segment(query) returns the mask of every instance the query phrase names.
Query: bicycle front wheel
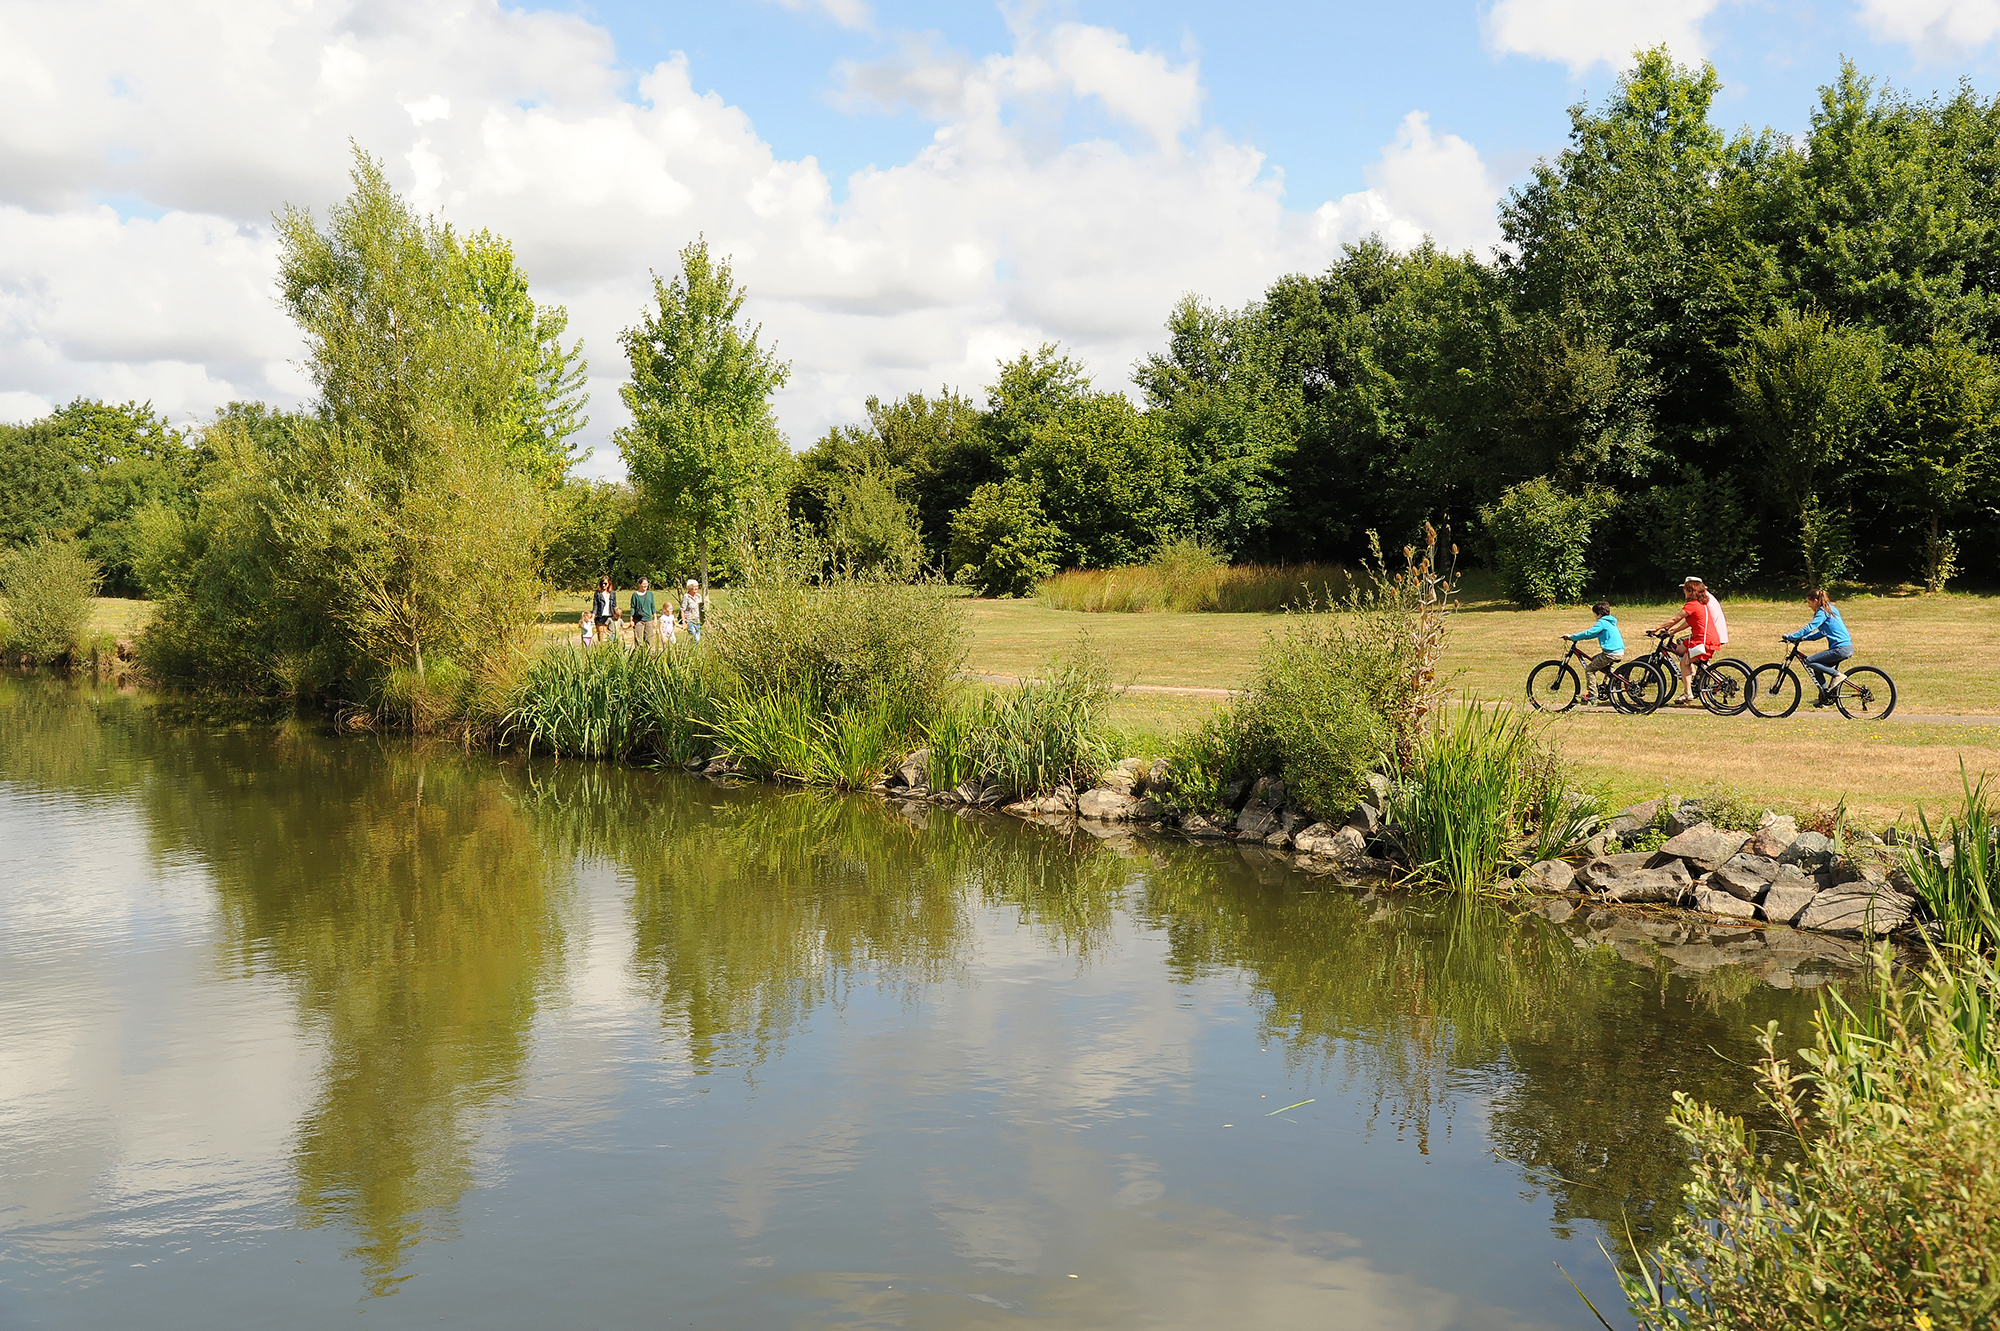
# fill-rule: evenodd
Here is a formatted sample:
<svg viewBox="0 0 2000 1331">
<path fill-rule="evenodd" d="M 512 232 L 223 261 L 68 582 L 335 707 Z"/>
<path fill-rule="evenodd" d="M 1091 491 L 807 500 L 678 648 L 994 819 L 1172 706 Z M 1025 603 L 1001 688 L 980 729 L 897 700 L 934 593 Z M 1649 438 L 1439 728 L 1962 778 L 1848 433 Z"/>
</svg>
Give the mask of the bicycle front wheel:
<svg viewBox="0 0 2000 1331">
<path fill-rule="evenodd" d="M 1749 704 L 1753 687 L 1750 671 L 1738 661 L 1723 660 L 1710 665 L 1697 685 L 1698 699 L 1703 707 L 1715 715 L 1732 716 L 1742 713 Z"/>
<path fill-rule="evenodd" d="M 1878 668 L 1862 666 L 1845 672 L 1846 678 L 1835 688 L 1834 697 L 1836 705 L 1843 715 L 1850 719 L 1882 720 L 1890 716 L 1896 704 L 1897 694 L 1893 680 Z"/>
<path fill-rule="evenodd" d="M 1800 703 L 1802 692 L 1802 686 L 1797 674 L 1787 665 L 1774 663 L 1760 667 L 1753 673 L 1749 705 L 1752 713 L 1761 718 L 1776 719 L 1790 716 Z"/>
<path fill-rule="evenodd" d="M 1618 710 L 1627 714 L 1646 715 L 1656 710 L 1668 699 L 1668 687 L 1661 671 L 1649 661 L 1639 660 L 1621 665 L 1614 671 L 1613 700 Z"/>
<path fill-rule="evenodd" d="M 1534 667 L 1527 680 L 1526 697 L 1530 706 L 1539 711 L 1555 713 L 1565 712 L 1576 705 L 1581 686 L 1576 670 L 1562 660 L 1548 660 Z"/>
</svg>

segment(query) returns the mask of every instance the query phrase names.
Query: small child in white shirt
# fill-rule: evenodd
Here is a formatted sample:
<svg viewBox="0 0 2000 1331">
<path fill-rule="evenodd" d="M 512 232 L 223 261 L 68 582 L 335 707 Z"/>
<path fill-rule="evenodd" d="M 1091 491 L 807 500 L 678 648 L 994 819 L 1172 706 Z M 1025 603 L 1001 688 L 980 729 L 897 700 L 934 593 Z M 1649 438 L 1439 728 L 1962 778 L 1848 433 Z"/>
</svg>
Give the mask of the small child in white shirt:
<svg viewBox="0 0 2000 1331">
<path fill-rule="evenodd" d="M 658 621 L 663 640 L 667 645 L 677 642 L 678 620 L 673 608 L 669 607 L 662 610 L 658 617 Z"/>
<path fill-rule="evenodd" d="M 579 620 L 581 646 L 590 647 L 594 642 L 594 632 L 592 620 L 587 612 L 580 615 Z"/>
</svg>

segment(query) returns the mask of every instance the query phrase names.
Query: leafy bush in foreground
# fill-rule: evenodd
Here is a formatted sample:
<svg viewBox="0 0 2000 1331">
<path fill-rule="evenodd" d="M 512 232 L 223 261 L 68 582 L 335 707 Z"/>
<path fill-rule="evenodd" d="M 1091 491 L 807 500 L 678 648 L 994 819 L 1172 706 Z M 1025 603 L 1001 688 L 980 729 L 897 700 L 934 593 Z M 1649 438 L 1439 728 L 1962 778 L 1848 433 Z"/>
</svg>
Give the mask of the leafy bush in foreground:
<svg viewBox="0 0 2000 1331">
<path fill-rule="evenodd" d="M 1864 1019 L 1838 998 L 1823 1004 L 1800 1074 L 1775 1056 L 1776 1024 L 1763 1033 L 1762 1097 L 1797 1137 L 1800 1158 L 1779 1162 L 1739 1120 L 1678 1094 L 1672 1124 L 1697 1157 L 1684 1216 L 1636 1274 L 1620 1277 L 1633 1312 L 1643 1327 L 1762 1331 L 1780 1327 L 1901 1328 L 1993 1327 L 2000 1322 L 2000 998 L 2000 978 L 1986 960 L 1939 957 L 1914 985 L 1894 981 L 1886 954 L 1879 958 L 1877 1002 Z"/>
</svg>

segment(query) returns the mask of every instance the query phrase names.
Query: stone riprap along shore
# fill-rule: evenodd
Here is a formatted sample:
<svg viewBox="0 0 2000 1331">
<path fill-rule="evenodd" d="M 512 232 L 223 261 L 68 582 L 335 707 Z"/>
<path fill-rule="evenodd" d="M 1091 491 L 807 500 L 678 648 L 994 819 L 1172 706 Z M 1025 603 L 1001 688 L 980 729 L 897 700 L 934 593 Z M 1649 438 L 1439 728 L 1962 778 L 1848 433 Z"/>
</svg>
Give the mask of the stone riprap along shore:
<svg viewBox="0 0 2000 1331">
<path fill-rule="evenodd" d="M 1884 937 L 1914 928 L 1918 918 L 1915 895 L 1892 844 L 1868 831 L 1848 831 L 1840 846 L 1820 832 L 1799 829 L 1793 817 L 1765 812 L 1754 831 L 1726 830 L 1705 819 L 1701 802 L 1690 798 L 1667 810 L 1661 799 L 1633 805 L 1607 820 L 1573 859 L 1543 861 L 1525 868 L 1507 887 L 1575 902 L 1573 907 L 1626 905 L 1685 910 L 1715 925 L 1782 926 L 1846 938 Z M 1395 833 L 1382 819 L 1389 782 L 1378 774 L 1369 793 L 1339 820 L 1317 819 L 1294 805 L 1282 780 L 1268 777 L 1224 789 L 1222 802 L 1235 812 L 1228 819 L 1174 814 L 1156 797 L 1170 788 L 1165 760 L 1126 759 L 1107 770 L 1097 785 L 1081 792 L 1066 786 L 1010 803 L 999 788 L 968 783 L 940 792 L 928 786 L 928 751 L 918 750 L 876 789 L 890 798 L 996 810 L 1037 822 L 1073 822 L 1088 829 L 1169 828 L 1194 840 L 1227 841 L 1288 859 L 1307 872 L 1387 876 L 1403 867 Z M 1666 839 L 1655 849 L 1636 848 L 1663 833 Z"/>
</svg>

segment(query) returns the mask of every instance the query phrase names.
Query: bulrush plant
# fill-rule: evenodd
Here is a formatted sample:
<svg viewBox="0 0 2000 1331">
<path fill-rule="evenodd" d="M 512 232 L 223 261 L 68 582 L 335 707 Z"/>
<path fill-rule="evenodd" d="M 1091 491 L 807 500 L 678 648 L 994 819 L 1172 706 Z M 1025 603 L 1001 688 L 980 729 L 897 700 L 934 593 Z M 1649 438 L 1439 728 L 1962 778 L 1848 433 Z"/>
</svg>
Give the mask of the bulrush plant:
<svg viewBox="0 0 2000 1331">
<path fill-rule="evenodd" d="M 1493 889 L 1508 865 L 1565 853 L 1584 837 L 1603 809 L 1598 798 L 1567 789 L 1564 766 L 1524 717 L 1495 707 L 1467 704 L 1454 713 L 1434 716 L 1390 787 L 1385 806 L 1414 877 L 1460 891 L 1479 892 Z"/>
<path fill-rule="evenodd" d="M 1919 836 L 1903 847 L 1902 864 L 1917 894 L 1936 923 L 1942 942 L 1965 953 L 1993 954 L 2000 944 L 2000 831 L 1983 776 L 1976 784 L 1961 772 L 1966 789 L 1959 814 L 1934 831 L 1927 814 L 1919 810 Z"/>
<path fill-rule="evenodd" d="M 497 725 L 498 742 L 567 757 L 618 759 L 646 755 L 683 763 L 702 755 L 717 682 L 713 667 L 697 653 L 686 649 L 624 651 L 614 647 L 587 649 L 564 645 L 545 649 L 529 668 L 515 700 Z"/>
</svg>

